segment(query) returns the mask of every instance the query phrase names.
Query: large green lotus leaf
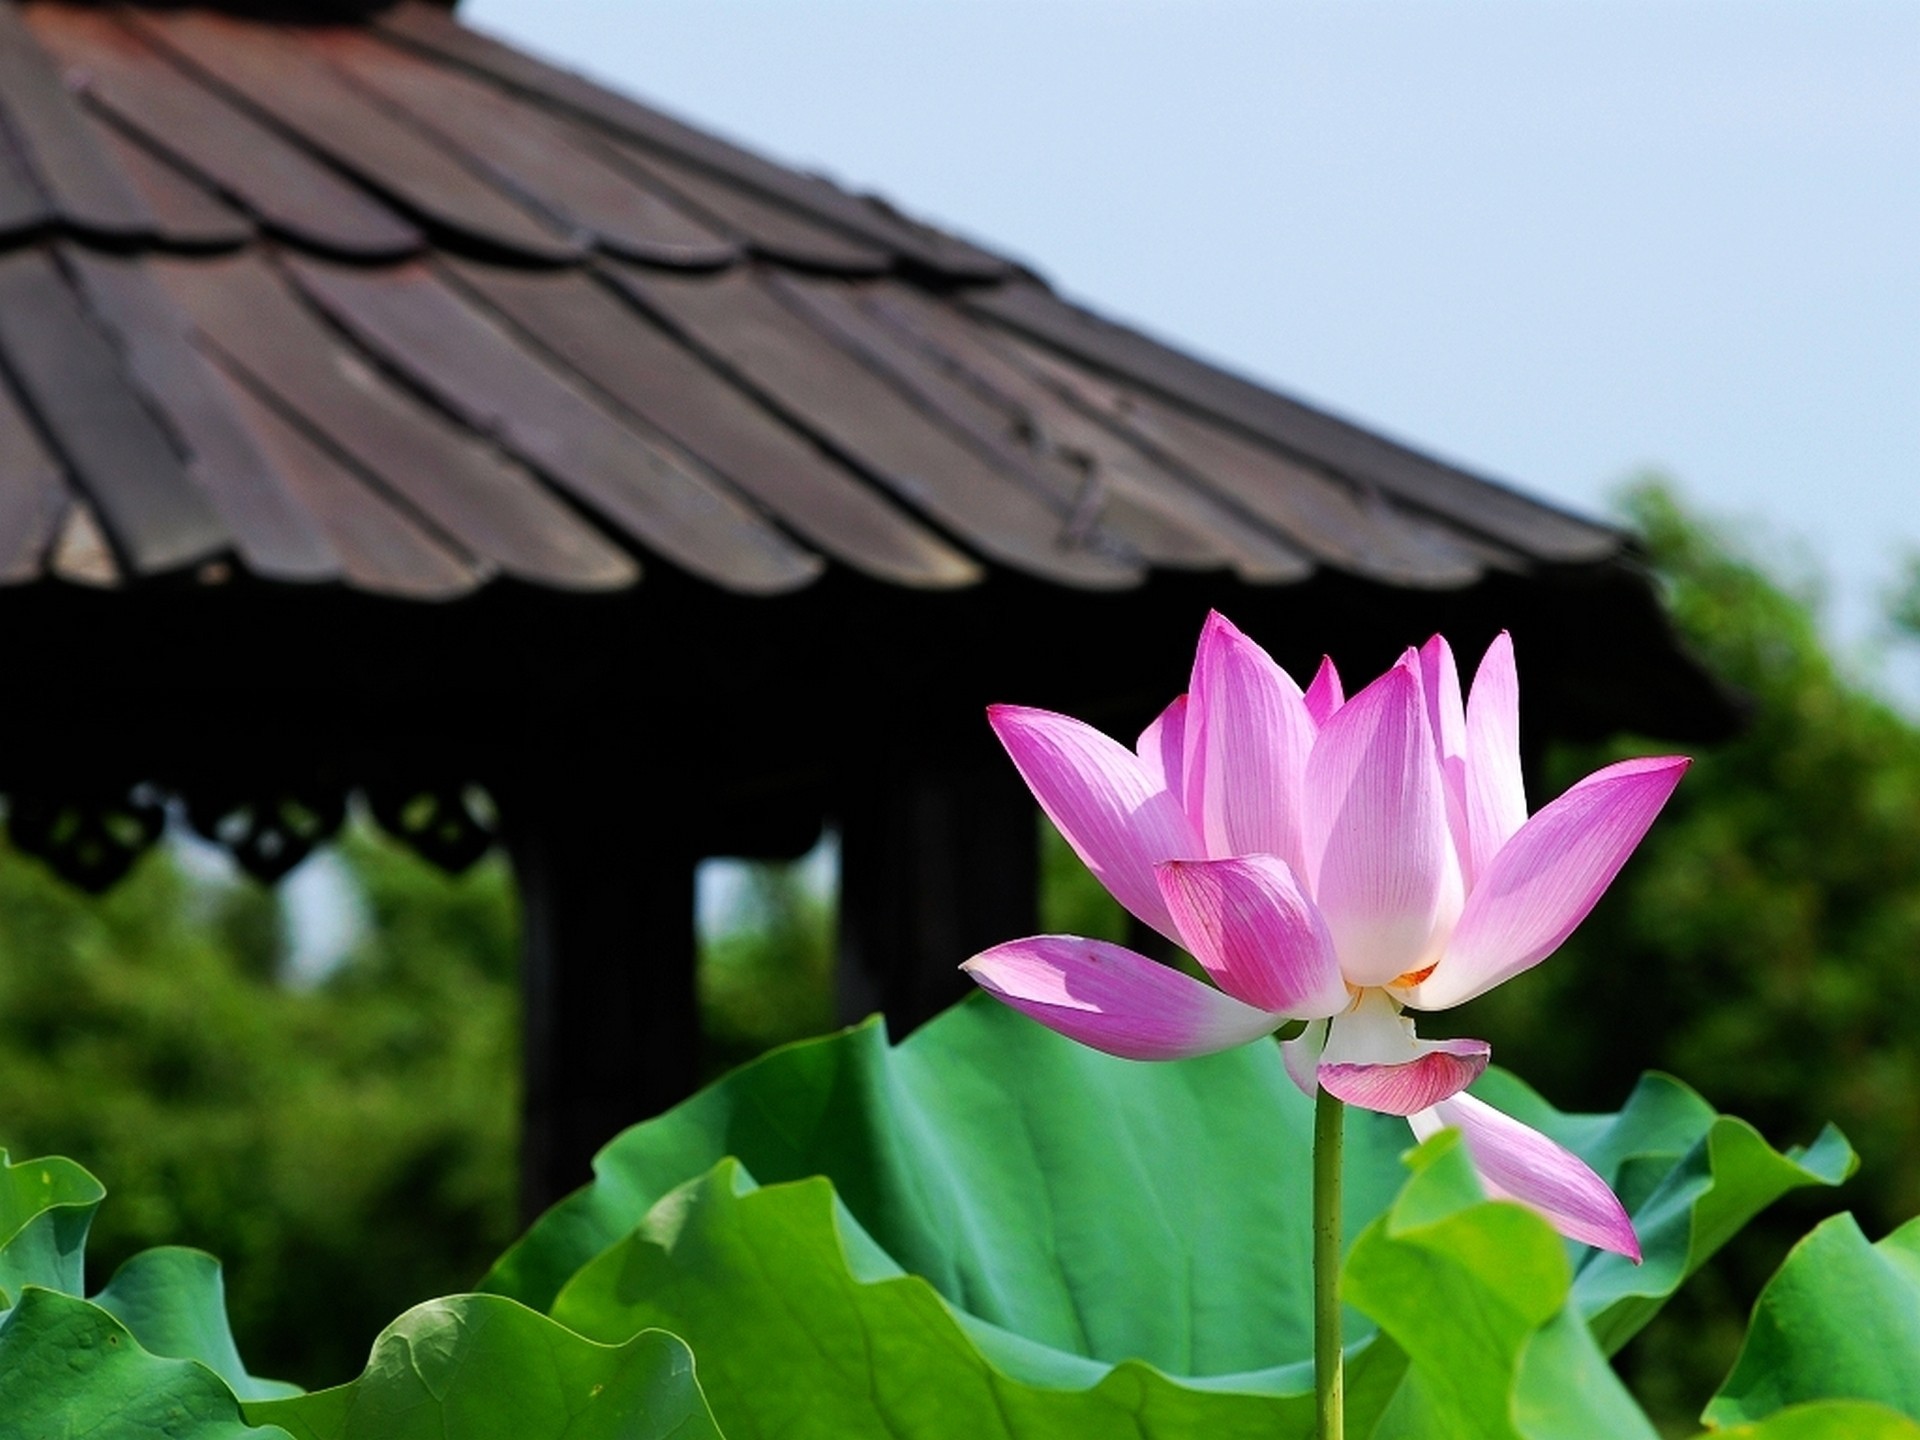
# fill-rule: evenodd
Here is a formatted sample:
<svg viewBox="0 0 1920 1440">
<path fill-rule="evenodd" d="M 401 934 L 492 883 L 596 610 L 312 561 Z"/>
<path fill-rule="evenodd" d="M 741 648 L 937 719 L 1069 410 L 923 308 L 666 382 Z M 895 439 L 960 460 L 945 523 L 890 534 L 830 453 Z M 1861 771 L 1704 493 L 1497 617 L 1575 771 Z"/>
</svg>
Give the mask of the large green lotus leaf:
<svg viewBox="0 0 1920 1440">
<path fill-rule="evenodd" d="M 256 1378 L 246 1372 L 229 1326 L 220 1261 L 203 1251 L 179 1247 L 158 1247 L 139 1253 L 122 1264 L 105 1288 L 92 1301 L 121 1321 L 145 1350 L 157 1356 L 198 1360 L 219 1375 L 241 1400 L 274 1398 L 301 1393 L 299 1387 L 287 1383 Z"/>
<path fill-rule="evenodd" d="M 1920 1440 L 1920 1425 L 1910 1418 L 1868 1401 L 1827 1401 L 1794 1406 L 1757 1423 L 1712 1432 L 1712 1440 Z"/>
<path fill-rule="evenodd" d="M 584 1334 L 611 1342 L 644 1326 L 668 1326 L 695 1347 L 717 1418 L 730 1436 L 803 1440 L 1103 1440 L 1179 1440 L 1192 1435 L 1305 1439 L 1313 1433 L 1312 1372 L 1306 1363 L 1187 1381 L 1135 1360 L 1112 1365 L 1022 1340 L 953 1308 L 923 1279 L 903 1273 L 841 1204 L 823 1177 L 758 1188 L 737 1161 L 726 1161 L 663 1198 L 634 1232 L 581 1269 L 554 1302 L 553 1318 Z M 1348 1434 L 1382 1440 L 1462 1435 L 1510 1440 L 1651 1440 L 1655 1437 L 1568 1300 L 1573 1272 L 1559 1236 L 1537 1215 L 1510 1204 L 1488 1204 L 1455 1135 L 1441 1136 L 1413 1156 L 1414 1176 L 1390 1210 L 1357 1239 L 1345 1273 L 1351 1299 L 1384 1328 L 1348 1350 Z"/>
<path fill-rule="evenodd" d="M 1537 1214 L 1510 1203 L 1488 1203 L 1457 1135 L 1444 1134 L 1426 1143 L 1408 1161 L 1415 1174 L 1386 1213 L 1368 1227 L 1351 1250 L 1343 1278 L 1347 1299 L 1373 1318 L 1411 1361 L 1405 1379 L 1378 1422 L 1356 1414 L 1354 1432 L 1380 1440 L 1430 1440 L 1434 1437 L 1472 1437 L 1476 1440 L 1656 1440 L 1655 1431 L 1622 1386 L 1569 1301 L 1573 1272 L 1562 1238 Z"/>
<path fill-rule="evenodd" d="M 1286 1079 L 1275 1046 L 1261 1043 L 1200 1060 L 1156 1065 L 1116 1060 L 1074 1044 L 979 995 L 890 1048 L 878 1022 L 778 1052 L 725 1078 L 669 1114 L 623 1133 L 596 1158 L 596 1181 L 547 1213 L 482 1285 L 544 1308 L 574 1271 L 629 1233 L 662 1195 L 733 1154 L 765 1185 L 824 1174 L 864 1232 L 905 1271 L 925 1279 L 957 1309 L 1036 1346 L 1107 1363 L 1140 1359 L 1171 1375 L 1204 1379 L 1304 1361 L 1310 1353 L 1310 1105 Z M 1853 1162 L 1836 1132 L 1796 1159 L 1781 1157 L 1674 1080 L 1648 1076 L 1617 1116 L 1562 1115 L 1513 1078 L 1490 1072 L 1476 1093 L 1561 1139 L 1617 1184 L 1636 1213 L 1648 1259 L 1640 1271 L 1570 1248 L 1579 1265 L 1576 1298 L 1607 1351 L 1617 1348 L 1740 1222 L 1792 1184 L 1833 1183 Z M 1382 1212 L 1405 1178 L 1394 1158 L 1412 1143 L 1404 1124 L 1385 1116 L 1350 1114 L 1345 1219 L 1348 1237 Z M 1348 1332 L 1360 1339 L 1372 1327 L 1355 1316 Z"/>
<path fill-rule="evenodd" d="M 985 997 L 976 997 L 891 1047 L 879 1022 L 778 1052 L 725 1078 L 674 1111 L 622 1134 L 596 1158 L 596 1182 L 546 1215 L 482 1284 L 543 1309 L 573 1272 L 628 1234 L 660 1196 L 733 1154 L 765 1185 L 823 1174 L 878 1247 L 965 1312 L 1035 1344 L 1104 1362 L 1139 1359 L 1171 1373 L 1199 1377 L 1250 1371 L 1310 1355 L 1310 1104 L 1288 1080 L 1272 1043 L 1161 1066 L 1118 1060 L 1067 1041 Z M 1347 1234 L 1381 1210 L 1405 1179 L 1396 1157 L 1412 1143 L 1404 1121 L 1356 1112 L 1348 1124 Z"/>
<path fill-rule="evenodd" d="M 251 1428 L 243 1418 L 240 1405 L 224 1381 L 195 1360 L 156 1356 L 143 1349 L 124 1325 L 98 1305 L 32 1284 L 0 1323 L 0 1429 L 9 1437 L 31 1437 L 35 1440 L 275 1440 L 290 1440 L 284 1431 L 274 1427 Z"/>
<path fill-rule="evenodd" d="M 631 1234 L 580 1270 L 554 1303 L 553 1318 L 581 1333 L 611 1342 L 644 1326 L 670 1327 L 694 1348 L 716 1416 L 729 1436 L 810 1440 L 1091 1440 L 1118 1435 L 1167 1440 L 1199 1435 L 1245 1440 L 1312 1435 L 1312 1373 L 1307 1363 L 1185 1384 L 1136 1359 L 1112 1365 L 1022 1339 L 953 1309 L 923 1278 L 903 1273 L 818 1177 L 758 1188 L 737 1161 L 723 1160 L 710 1172 L 665 1196 Z M 1355 1412 L 1377 1415 L 1401 1377 L 1405 1357 L 1379 1340 L 1356 1347 L 1350 1377 Z"/>
<path fill-rule="evenodd" d="M 84 1246 L 92 1220 L 106 1192 L 98 1180 L 76 1163 L 59 1156 L 10 1164 L 5 1150 L 0 1150 L 0 1311 L 14 1304 L 28 1284 L 76 1296 L 84 1290 Z"/>
<path fill-rule="evenodd" d="M 1644 1076 L 1618 1116 L 1570 1115 L 1557 1111 L 1511 1074 L 1491 1071 L 1474 1091 L 1481 1098 L 1575 1150 L 1614 1187 L 1630 1211 L 1645 1254 L 1640 1267 L 1617 1255 L 1570 1245 L 1578 1265 L 1573 1297 L 1605 1352 L 1614 1353 L 1638 1332 L 1682 1283 L 1762 1209 L 1794 1188 L 1842 1183 L 1858 1163 L 1842 1133 L 1828 1125 L 1809 1147 L 1775 1151 L 1747 1122 L 1716 1114 L 1700 1096 L 1678 1081 L 1658 1073 Z"/>
<path fill-rule="evenodd" d="M 1920 1420 L 1920 1219 L 1911 1221 L 1876 1244 L 1869 1243 L 1850 1213 L 1827 1219 L 1797 1244 L 1758 1298 L 1750 1329 L 1731 1374 L 1705 1411 L 1709 1424 L 1728 1425 L 1759 1419 L 1796 1402 L 1833 1398 L 1874 1401 Z"/>
<path fill-rule="evenodd" d="M 281 1426 L 299 1440 L 722 1440 L 694 1374 L 693 1355 L 679 1338 L 653 1330 L 624 1336 L 618 1344 L 598 1344 L 512 1301 L 488 1294 L 439 1299 L 412 1309 L 380 1334 L 362 1376 L 345 1385 L 292 1398 L 248 1402 L 244 1412 L 254 1424 Z"/>
</svg>

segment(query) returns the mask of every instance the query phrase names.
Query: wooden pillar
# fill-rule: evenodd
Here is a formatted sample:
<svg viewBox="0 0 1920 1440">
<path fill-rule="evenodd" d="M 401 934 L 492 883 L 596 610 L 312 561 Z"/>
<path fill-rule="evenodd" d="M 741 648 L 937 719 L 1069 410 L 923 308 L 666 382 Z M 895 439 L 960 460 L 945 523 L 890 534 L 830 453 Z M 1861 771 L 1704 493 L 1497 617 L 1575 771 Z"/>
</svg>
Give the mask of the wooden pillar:
<svg viewBox="0 0 1920 1440">
<path fill-rule="evenodd" d="M 973 989 L 956 967 L 968 957 L 990 946 L 1037 930 L 1038 856 L 1036 807 L 1004 755 L 983 745 L 957 762 L 905 759 L 876 763 L 853 777 L 841 801 L 842 861 L 839 996 L 842 1018 L 850 1021 L 882 1009 L 896 1040 Z"/>
<path fill-rule="evenodd" d="M 583 755 L 518 787 L 502 799 L 503 817 L 523 907 L 524 1081 L 521 1208 L 528 1219 L 589 1180 L 591 1155 L 621 1130 L 691 1095 L 698 1078 L 700 1035 L 695 983 L 694 866 L 674 791 L 658 777 L 637 777 L 630 754 L 598 764 Z"/>
</svg>

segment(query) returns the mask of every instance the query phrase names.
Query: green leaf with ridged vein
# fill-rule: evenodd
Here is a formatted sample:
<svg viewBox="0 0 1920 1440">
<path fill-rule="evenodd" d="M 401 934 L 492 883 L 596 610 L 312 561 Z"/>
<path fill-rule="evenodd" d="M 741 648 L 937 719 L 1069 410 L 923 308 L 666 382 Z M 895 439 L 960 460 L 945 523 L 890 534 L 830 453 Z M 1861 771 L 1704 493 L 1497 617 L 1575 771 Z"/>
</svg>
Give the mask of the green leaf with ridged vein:
<svg viewBox="0 0 1920 1440">
<path fill-rule="evenodd" d="M 77 1296 L 84 1288 L 84 1245 L 94 1216 L 105 1194 L 104 1186 L 84 1168 L 65 1158 L 53 1157 L 10 1164 L 5 1150 L 0 1148 L 0 1311 L 14 1304 L 28 1284 Z"/>
<path fill-rule="evenodd" d="M 1314 1424 L 1310 1365 L 1184 1384 L 1137 1360 L 1113 1365 L 1028 1343 L 953 1310 L 923 1278 L 903 1274 L 837 1200 L 829 1182 L 819 1177 L 758 1188 L 737 1161 L 722 1160 L 713 1171 L 664 1197 L 635 1232 L 579 1271 L 554 1304 L 554 1318 L 584 1334 L 610 1341 L 645 1325 L 670 1328 L 694 1347 L 717 1419 L 732 1440 L 779 1436 L 786 1440 L 1081 1440 L 1122 1435 L 1168 1440 L 1200 1434 L 1232 1440 L 1310 1437 Z M 1374 1343 L 1354 1356 L 1349 1382 L 1356 1412 L 1377 1413 L 1399 1380 L 1404 1361 L 1390 1345 Z"/>
<path fill-rule="evenodd" d="M 662 1195 L 732 1154 L 764 1185 L 824 1174 L 865 1234 L 906 1271 L 924 1278 L 957 1309 L 1039 1347 L 1108 1364 L 1135 1358 L 1194 1380 L 1303 1362 L 1310 1353 L 1309 1104 L 1287 1080 L 1271 1043 L 1194 1061 L 1153 1065 L 1117 1060 L 1073 1044 L 979 995 L 890 1047 L 878 1023 L 779 1051 L 726 1077 L 674 1111 L 623 1133 L 596 1158 L 596 1181 L 547 1213 L 482 1284 L 544 1308 L 572 1273 L 628 1234 Z M 1836 1133 L 1796 1160 L 1780 1158 L 1673 1079 L 1647 1076 L 1618 1116 L 1562 1115 L 1512 1077 L 1489 1072 L 1475 1092 L 1569 1144 L 1619 1187 L 1641 1226 L 1648 1260 L 1640 1273 L 1575 1246 L 1578 1300 L 1609 1351 L 1630 1335 L 1737 1224 L 1793 1184 L 1833 1183 L 1852 1163 Z M 1384 1209 L 1404 1177 L 1394 1158 L 1412 1143 L 1404 1124 L 1385 1116 L 1350 1114 L 1345 1222 L 1349 1238 Z M 1362 1339 L 1372 1326 L 1350 1312 L 1349 1338 Z"/>
<path fill-rule="evenodd" d="M 654 1330 L 631 1334 L 615 1344 L 598 1344 L 511 1300 L 488 1294 L 438 1299 L 409 1311 L 380 1334 L 363 1374 L 349 1384 L 292 1398 L 249 1402 L 244 1410 L 251 1423 L 279 1425 L 297 1440 L 722 1440 L 695 1377 L 693 1356 L 680 1338 Z"/>
<path fill-rule="evenodd" d="M 1408 1161 L 1415 1174 L 1391 1207 L 1358 1238 L 1342 1277 L 1348 1300 L 1369 1314 L 1410 1360 L 1406 1378 L 1379 1419 L 1355 1414 L 1351 1433 L 1383 1440 L 1654 1440 L 1654 1432 L 1568 1303 L 1573 1273 L 1562 1239 L 1541 1217 L 1512 1203 L 1488 1203 L 1458 1135 L 1443 1134 L 1426 1143 Z"/>
<path fill-rule="evenodd" d="M 141 1252 L 124 1262 L 93 1302 L 122 1322 L 146 1351 L 157 1356 L 197 1360 L 218 1374 L 240 1400 L 275 1398 L 302 1393 L 299 1386 L 252 1376 L 245 1369 L 229 1326 L 220 1261 L 206 1252 L 182 1247 L 157 1247 Z"/>
<path fill-rule="evenodd" d="M 1760 1419 L 1797 1402 L 1843 1398 L 1876 1402 L 1920 1420 L 1920 1218 L 1909 1222 L 1872 1245 L 1849 1213 L 1828 1218 L 1797 1244 L 1759 1296 L 1747 1337 L 1730 1375 L 1704 1412 L 1709 1424 L 1730 1425 Z"/>
<path fill-rule="evenodd" d="M 90 1440 L 290 1440 L 278 1427 L 250 1428 L 225 1381 L 195 1360 L 156 1356 L 144 1350 L 121 1322 L 96 1304 L 31 1284 L 0 1323 L 0 1421 L 6 1435 L 48 1440 L 86 1437 Z"/>
<path fill-rule="evenodd" d="M 1473 1093 L 1581 1154 L 1628 1205 L 1645 1254 L 1640 1267 L 1620 1256 L 1572 1245 L 1579 1262 L 1573 1296 L 1604 1351 L 1614 1354 L 1644 1326 L 1678 1287 L 1762 1209 L 1795 1188 L 1840 1185 L 1857 1167 L 1857 1157 L 1839 1130 L 1828 1125 L 1810 1146 L 1776 1151 L 1745 1121 L 1720 1115 L 1681 1082 L 1657 1073 L 1644 1076 L 1621 1112 L 1613 1117 L 1567 1115 L 1555 1110 L 1514 1076 L 1491 1071 Z"/>
<path fill-rule="evenodd" d="M 1135 1358 L 1184 1377 L 1223 1376 L 1303 1360 L 1311 1353 L 1310 1104 L 1288 1080 L 1271 1042 L 1175 1065 L 1124 1062 L 1071 1043 L 982 996 L 956 1007 L 893 1047 L 878 1022 L 777 1052 L 721 1080 L 689 1102 L 620 1136 L 596 1158 L 597 1182 L 547 1214 L 482 1285 L 544 1307 L 572 1272 L 628 1234 L 660 1196 L 733 1154 L 765 1185 L 823 1174 L 872 1240 L 908 1273 L 921 1276 L 961 1310 L 1035 1344 L 1107 1364 Z M 1404 1121 L 1355 1111 L 1348 1122 L 1347 1234 L 1381 1210 L 1405 1179 L 1397 1158 L 1412 1142 Z M 1353 1315 L 1355 1339 L 1369 1328 Z"/>
</svg>

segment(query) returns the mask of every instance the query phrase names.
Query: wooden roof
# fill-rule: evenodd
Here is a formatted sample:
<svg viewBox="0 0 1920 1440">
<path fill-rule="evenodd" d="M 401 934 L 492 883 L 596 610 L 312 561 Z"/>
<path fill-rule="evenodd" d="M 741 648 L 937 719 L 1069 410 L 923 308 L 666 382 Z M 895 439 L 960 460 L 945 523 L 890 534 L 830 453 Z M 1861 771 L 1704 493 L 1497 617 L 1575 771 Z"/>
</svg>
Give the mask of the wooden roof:
<svg viewBox="0 0 1920 1440">
<path fill-rule="evenodd" d="M 1160 571 L 1218 572 L 1263 587 L 1334 573 L 1404 589 L 1458 591 L 1492 576 L 1549 577 L 1618 563 L 1628 538 L 1211 367 L 1066 302 L 1014 263 L 817 178 L 783 168 L 500 44 L 415 0 L 351 23 L 313 24 L 204 10 L 0 0 L 0 583 L 130 587 L 170 574 L 228 577 L 434 602 L 509 583 L 575 593 L 630 590 L 671 571 L 743 597 L 804 591 L 835 570 L 910 591 L 965 590 L 1004 572 L 1078 591 L 1126 590 Z"/>
</svg>

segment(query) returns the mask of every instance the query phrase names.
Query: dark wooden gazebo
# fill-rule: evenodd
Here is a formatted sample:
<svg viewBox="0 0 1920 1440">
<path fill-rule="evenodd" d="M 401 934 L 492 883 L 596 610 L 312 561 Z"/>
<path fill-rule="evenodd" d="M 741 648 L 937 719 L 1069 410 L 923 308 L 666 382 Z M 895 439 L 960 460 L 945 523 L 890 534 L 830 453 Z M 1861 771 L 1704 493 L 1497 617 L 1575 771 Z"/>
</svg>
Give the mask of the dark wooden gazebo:
<svg viewBox="0 0 1920 1440">
<path fill-rule="evenodd" d="M 817 178 L 787 170 L 486 38 L 421 0 L 353 14 L 0 0 L 0 776 L 12 838 L 82 885 L 108 886 L 159 833 L 168 803 L 270 880 L 331 834 L 356 790 L 386 827 L 454 867 L 505 841 L 526 904 L 527 1194 L 536 1204 L 579 1181 L 598 1142 L 686 1092 L 695 1076 L 692 869 L 703 855 L 797 855 L 831 818 L 842 834 L 846 1003 L 912 1024 L 958 993 L 957 961 L 1034 923 L 1035 812 L 988 740 L 979 707 L 1006 698 L 1131 726 L 1176 690 L 1204 609 L 1219 605 L 1296 668 L 1327 650 L 1364 672 L 1439 628 L 1469 651 L 1508 626 L 1523 657 L 1533 740 L 1631 730 L 1697 740 L 1729 726 L 1726 700 L 1676 646 L 1627 538 L 1220 371 L 1067 302 L 1022 267 Z"/>
</svg>

